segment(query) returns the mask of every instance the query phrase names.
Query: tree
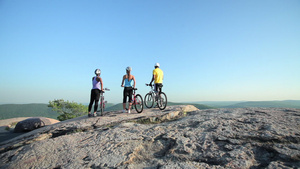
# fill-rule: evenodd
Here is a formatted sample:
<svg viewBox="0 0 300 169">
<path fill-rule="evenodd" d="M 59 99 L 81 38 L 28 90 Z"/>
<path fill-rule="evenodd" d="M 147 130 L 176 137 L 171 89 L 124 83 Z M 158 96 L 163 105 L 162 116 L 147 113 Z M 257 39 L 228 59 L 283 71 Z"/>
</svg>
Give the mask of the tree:
<svg viewBox="0 0 300 169">
<path fill-rule="evenodd" d="M 59 119 L 57 120 L 63 121 L 69 119 L 70 119 L 81 116 L 85 114 L 86 114 L 87 110 L 87 106 L 82 105 L 75 102 L 64 101 L 63 99 L 57 99 L 49 102 L 48 108 L 49 107 L 53 108 L 53 111 L 55 111 L 59 113 L 60 114 L 57 118 Z"/>
</svg>

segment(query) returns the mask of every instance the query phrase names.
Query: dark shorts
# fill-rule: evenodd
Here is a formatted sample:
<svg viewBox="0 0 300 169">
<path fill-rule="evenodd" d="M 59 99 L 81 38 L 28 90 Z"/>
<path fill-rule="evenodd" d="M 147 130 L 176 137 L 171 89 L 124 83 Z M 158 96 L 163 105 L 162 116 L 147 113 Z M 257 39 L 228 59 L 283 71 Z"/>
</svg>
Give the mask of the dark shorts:
<svg viewBox="0 0 300 169">
<path fill-rule="evenodd" d="M 163 84 L 161 83 L 158 83 L 154 84 L 155 89 L 154 87 L 155 91 L 156 91 L 160 92 L 158 93 L 162 92 L 162 90 Z"/>
<path fill-rule="evenodd" d="M 132 102 L 132 96 L 133 92 L 132 87 L 124 87 L 123 96 L 123 103 L 126 103 L 127 99 L 127 96 L 129 98 L 129 102 Z"/>
</svg>

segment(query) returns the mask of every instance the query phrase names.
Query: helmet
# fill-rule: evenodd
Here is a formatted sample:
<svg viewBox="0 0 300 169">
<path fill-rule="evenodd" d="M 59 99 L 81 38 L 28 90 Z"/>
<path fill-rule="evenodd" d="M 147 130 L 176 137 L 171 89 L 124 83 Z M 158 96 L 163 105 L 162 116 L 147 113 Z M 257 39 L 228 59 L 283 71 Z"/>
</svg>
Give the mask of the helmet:
<svg viewBox="0 0 300 169">
<path fill-rule="evenodd" d="M 155 63 L 154 67 L 155 66 L 156 68 L 156 66 L 160 67 L 160 64 L 159 63 Z"/>
<path fill-rule="evenodd" d="M 98 74 L 101 74 L 101 70 L 100 69 L 96 69 L 95 72 L 96 76 Z"/>
<path fill-rule="evenodd" d="M 131 71 L 132 69 L 132 68 L 128 66 L 126 69 L 127 71 Z"/>
</svg>

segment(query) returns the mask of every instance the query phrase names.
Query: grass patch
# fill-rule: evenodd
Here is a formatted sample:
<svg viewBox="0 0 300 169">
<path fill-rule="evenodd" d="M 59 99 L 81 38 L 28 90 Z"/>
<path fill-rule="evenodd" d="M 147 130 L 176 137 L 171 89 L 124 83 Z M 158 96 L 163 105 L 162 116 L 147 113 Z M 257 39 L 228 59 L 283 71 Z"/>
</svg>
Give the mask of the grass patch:
<svg viewBox="0 0 300 169">
<path fill-rule="evenodd" d="M 12 123 L 5 127 L 5 130 L 9 131 L 14 128 L 15 128 L 15 127 L 18 122 L 12 122 Z"/>
<path fill-rule="evenodd" d="M 6 125 L 5 130 L 9 131 L 11 129 L 9 128 L 11 127 L 7 126 Z"/>
</svg>

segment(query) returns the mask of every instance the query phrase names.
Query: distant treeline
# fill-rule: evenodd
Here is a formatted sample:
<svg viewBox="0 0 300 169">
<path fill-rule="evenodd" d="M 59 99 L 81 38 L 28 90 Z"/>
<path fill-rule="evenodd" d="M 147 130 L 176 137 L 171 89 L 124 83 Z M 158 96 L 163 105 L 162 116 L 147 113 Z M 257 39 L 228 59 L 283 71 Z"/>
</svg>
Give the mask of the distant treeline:
<svg viewBox="0 0 300 169">
<path fill-rule="evenodd" d="M 0 105 L 0 120 L 5 119 L 20 117 L 46 117 L 50 118 L 57 119 L 58 113 L 53 111 L 52 112 L 52 108 L 50 108 L 49 109 L 48 104 L 2 104 L 4 105 Z"/>
</svg>

